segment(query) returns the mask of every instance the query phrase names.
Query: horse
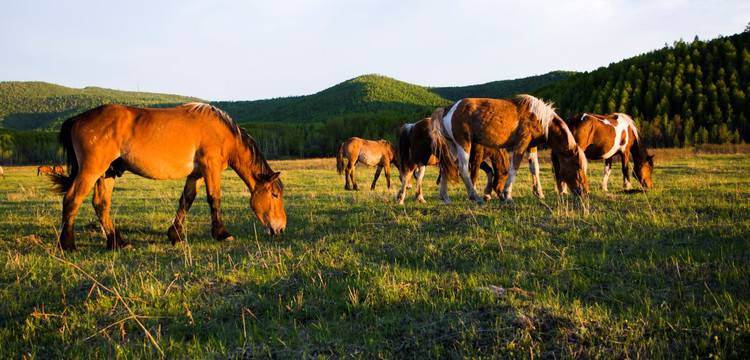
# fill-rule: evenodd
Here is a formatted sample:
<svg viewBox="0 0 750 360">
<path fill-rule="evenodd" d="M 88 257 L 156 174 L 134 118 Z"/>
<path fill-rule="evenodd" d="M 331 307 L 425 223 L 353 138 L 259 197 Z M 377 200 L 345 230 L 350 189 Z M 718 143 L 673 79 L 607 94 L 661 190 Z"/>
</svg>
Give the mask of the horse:
<svg viewBox="0 0 750 360">
<path fill-rule="evenodd" d="M 0 177 L 1 175 L 4 180 L 5 178 L 5 177 L 2 167 L 0 167 Z"/>
<path fill-rule="evenodd" d="M 413 175 L 416 180 L 415 201 L 425 203 L 422 190 L 422 181 L 427 166 L 438 164 L 438 157 L 433 153 L 432 140 L 430 132 L 431 118 L 427 117 L 413 124 L 404 124 L 398 133 L 400 165 L 399 169 L 402 186 L 396 198 L 397 204 L 403 204 L 406 191 Z M 502 193 L 499 184 L 504 182 L 507 177 L 508 161 L 507 154 L 502 150 L 487 148 L 477 144 L 472 149 L 470 160 L 470 169 L 472 182 L 476 185 L 478 178 L 478 172 L 480 168 L 485 172 L 488 180 L 484 192 L 486 201 L 490 199 L 493 189 L 502 199 Z M 439 175 L 437 184 L 441 183 Z M 486 163 L 491 162 L 492 166 Z"/>
<path fill-rule="evenodd" d="M 416 180 L 415 200 L 419 202 L 426 203 L 422 191 L 422 182 L 425 172 L 426 166 L 438 164 L 438 158 L 433 154 L 432 147 L 432 141 L 429 130 L 430 130 L 431 118 L 425 118 L 415 123 L 402 125 L 397 137 L 399 146 L 398 150 L 400 161 L 399 169 L 401 184 L 401 188 L 397 195 L 396 200 L 397 204 L 403 204 L 407 189 L 413 175 Z"/>
<path fill-rule="evenodd" d="M 64 168 L 60 165 L 54 165 L 53 168 L 53 173 L 56 174 L 64 174 Z"/>
<path fill-rule="evenodd" d="M 43 166 L 39 166 L 37 170 L 37 176 L 39 176 L 42 174 L 51 174 L 49 175 L 55 174 L 53 167 L 46 165 L 41 165 Z"/>
<path fill-rule="evenodd" d="M 644 189 L 652 189 L 653 155 L 648 154 L 647 150 L 631 117 L 622 113 L 616 113 L 604 115 L 582 113 L 575 115 L 565 120 L 579 146 L 583 149 L 587 159 L 592 160 L 605 159 L 604 176 L 600 187 L 604 192 L 608 191 L 607 187 L 608 179 L 611 173 L 612 160 L 615 155 L 620 155 L 622 165 L 623 181 L 623 190 L 632 192 L 633 188 L 629 176 L 629 158 L 631 154 L 634 162 L 634 176 Z M 558 192 L 565 193 L 567 190 L 564 184 L 556 178 Z M 553 153 L 552 161 L 555 168 L 559 166 L 558 162 Z"/>
<path fill-rule="evenodd" d="M 384 170 L 387 182 L 387 187 L 389 190 L 391 186 L 390 173 L 390 165 L 394 164 L 398 169 L 399 165 L 398 154 L 393 144 L 383 139 L 376 141 L 367 140 L 356 137 L 353 137 L 348 139 L 339 146 L 336 156 L 336 163 L 338 174 L 345 172 L 345 190 L 359 190 L 355 177 L 354 170 L 356 163 L 362 163 L 369 166 L 377 166 L 377 167 L 371 187 L 373 191 L 382 169 Z"/>
<path fill-rule="evenodd" d="M 532 173 L 536 190 L 541 194 L 541 189 L 538 178 L 539 169 L 535 151 L 529 150 L 546 143 L 560 160 L 559 175 L 573 190 L 576 195 L 584 195 L 588 193 L 588 181 L 586 175 L 587 162 L 583 151 L 577 144 L 566 124 L 556 113 L 552 105 L 530 95 L 521 95 L 509 100 L 473 98 L 463 99 L 449 106 L 436 109 L 432 115 L 431 132 L 442 169 L 446 175 L 442 181 L 457 179 L 459 171 L 466 188 L 469 199 L 481 203 L 483 199 L 478 196 L 469 176 L 469 161 L 471 148 L 474 143 L 493 148 L 513 148 L 513 155 L 510 160 L 509 174 L 503 189 L 503 194 L 506 202 L 512 201 L 512 185 L 525 152 L 529 152 Z M 446 204 L 450 203 L 446 193 L 440 194 Z M 441 192 L 448 187 L 441 184 Z"/>
<path fill-rule="evenodd" d="M 61 127 L 59 139 L 67 156 L 68 175 L 58 174 L 53 175 L 54 189 L 64 194 L 62 210 L 62 225 L 57 245 L 63 250 L 76 250 L 74 239 L 74 218 L 85 196 L 93 188 L 93 205 L 107 239 L 107 248 L 111 250 L 130 247 L 115 229 L 109 215 L 111 196 L 116 178 L 128 171 L 144 177 L 158 180 L 187 178 L 176 214 L 167 232 L 167 236 L 174 244 L 182 240 L 183 221 L 196 196 L 201 183 L 205 182 L 208 202 L 211 210 L 212 237 L 217 240 L 233 240 L 232 236 L 224 226 L 220 210 L 220 183 L 222 170 L 230 166 L 246 184 L 251 193 L 250 204 L 267 235 L 283 233 L 286 226 L 286 216 L 283 205 L 283 186 L 279 173 L 272 170 L 254 139 L 224 112 L 211 105 L 199 103 L 189 103 L 177 107 L 156 109 L 110 104 L 95 108 L 66 120 Z"/>
</svg>

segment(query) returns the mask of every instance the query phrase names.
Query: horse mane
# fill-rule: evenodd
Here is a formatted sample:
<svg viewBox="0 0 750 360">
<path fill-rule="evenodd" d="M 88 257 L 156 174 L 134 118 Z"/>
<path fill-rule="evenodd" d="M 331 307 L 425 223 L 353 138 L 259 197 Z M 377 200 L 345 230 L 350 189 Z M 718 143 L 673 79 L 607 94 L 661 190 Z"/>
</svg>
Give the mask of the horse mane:
<svg viewBox="0 0 750 360">
<path fill-rule="evenodd" d="M 544 101 L 528 94 L 521 94 L 510 100 L 519 105 L 526 105 L 531 113 L 535 115 L 541 122 L 542 128 L 544 132 L 545 138 L 547 138 L 550 124 L 556 115 L 557 116 L 552 102 L 545 103 Z"/>
<path fill-rule="evenodd" d="M 188 103 L 181 106 L 187 107 L 188 112 L 196 112 L 202 114 L 210 113 L 222 120 L 222 121 L 235 136 L 236 138 L 240 139 L 247 148 L 251 154 L 252 159 L 252 163 L 257 164 L 261 169 L 263 174 L 273 174 L 274 172 L 271 168 L 257 143 L 254 139 L 245 129 L 241 127 L 225 112 L 212 105 L 203 103 Z"/>
</svg>

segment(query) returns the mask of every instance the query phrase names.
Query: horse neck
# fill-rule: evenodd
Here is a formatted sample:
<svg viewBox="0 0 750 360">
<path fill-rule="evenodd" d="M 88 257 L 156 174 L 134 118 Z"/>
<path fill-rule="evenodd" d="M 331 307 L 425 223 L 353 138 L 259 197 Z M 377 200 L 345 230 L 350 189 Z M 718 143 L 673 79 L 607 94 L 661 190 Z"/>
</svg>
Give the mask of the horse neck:
<svg viewBox="0 0 750 360">
<path fill-rule="evenodd" d="M 260 180 L 260 176 L 264 174 L 270 174 L 273 172 L 269 165 L 257 146 L 254 141 L 248 141 L 239 137 L 235 143 L 235 148 L 230 153 L 230 157 L 229 164 L 232 168 L 251 190 L 255 188 L 256 183 Z"/>
<path fill-rule="evenodd" d="M 564 152 L 572 150 L 575 144 L 575 140 L 568 127 L 563 125 L 562 119 L 557 121 L 553 120 L 549 124 L 547 138 L 547 143 L 554 152 Z"/>
<path fill-rule="evenodd" d="M 640 166 L 647 161 L 647 156 L 648 156 L 646 148 L 641 139 L 635 136 L 635 135 L 631 130 L 631 136 L 634 136 L 635 138 L 633 145 L 629 148 L 634 162 L 636 166 Z"/>
</svg>

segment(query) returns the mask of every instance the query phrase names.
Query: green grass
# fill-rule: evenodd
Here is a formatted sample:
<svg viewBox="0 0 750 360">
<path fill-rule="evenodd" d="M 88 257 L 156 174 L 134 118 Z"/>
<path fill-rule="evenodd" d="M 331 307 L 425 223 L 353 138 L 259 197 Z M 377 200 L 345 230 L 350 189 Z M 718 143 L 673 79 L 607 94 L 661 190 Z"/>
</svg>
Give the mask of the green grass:
<svg viewBox="0 0 750 360">
<path fill-rule="evenodd" d="M 394 174 L 394 188 L 386 191 L 382 176 L 375 191 L 346 192 L 331 159 L 272 162 L 272 167 L 283 172 L 288 228 L 283 236 L 265 237 L 248 203 L 249 192 L 233 172 L 226 171 L 222 182 L 224 221 L 237 240 L 220 244 L 212 240 L 204 191 L 189 213 L 186 225 L 188 242 L 173 248 L 165 236 L 183 185 L 181 181 L 151 181 L 127 174 L 116 183 L 112 212 L 117 227 L 134 249 L 108 253 L 102 235 L 88 197 L 76 220 L 78 253 L 61 253 L 55 247 L 62 198 L 47 191 L 50 184 L 31 167 L 5 167 L 6 179 L 0 185 L 0 358 L 120 358 L 135 359 L 166 358 L 438 358 L 596 358 L 750 358 L 750 243 L 750 155 L 698 155 L 665 152 L 655 168 L 653 192 L 628 194 L 621 192 L 619 170 L 612 173 L 609 196 L 598 191 L 602 165 L 594 162 L 590 168 L 592 193 L 584 203 L 574 198 L 559 198 L 553 193 L 550 165 L 541 166 L 546 200 L 533 198 L 526 164 L 516 182 L 513 205 L 493 201 L 479 206 L 467 201 L 462 186 L 451 186 L 452 207 L 437 201 L 436 169 L 430 168 L 424 184 L 428 204 L 415 204 L 410 190 L 404 207 L 393 202 L 399 182 Z M 360 168 L 358 182 L 368 189 L 374 169 Z"/>
</svg>

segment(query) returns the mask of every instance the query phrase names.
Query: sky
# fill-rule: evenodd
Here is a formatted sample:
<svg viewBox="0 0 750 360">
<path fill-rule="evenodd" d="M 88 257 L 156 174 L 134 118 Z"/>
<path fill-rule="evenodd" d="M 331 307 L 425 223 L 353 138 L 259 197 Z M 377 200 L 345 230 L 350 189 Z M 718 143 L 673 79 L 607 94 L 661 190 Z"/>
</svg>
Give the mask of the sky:
<svg viewBox="0 0 750 360">
<path fill-rule="evenodd" d="M 0 81 L 42 81 L 74 88 L 94 86 L 120 90 L 187 95 L 210 101 L 254 100 L 313 94 L 360 75 L 377 74 L 420 86 L 466 86 L 538 75 L 557 70 L 589 71 L 672 44 L 681 39 L 690 43 L 696 36 L 705 41 L 742 32 L 750 22 L 750 0 L 451 0 L 382 1 L 352 0 L 213 0 L 137 0 L 123 1 L 85 0 L 0 0 Z"/>
</svg>

